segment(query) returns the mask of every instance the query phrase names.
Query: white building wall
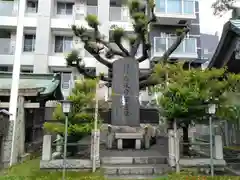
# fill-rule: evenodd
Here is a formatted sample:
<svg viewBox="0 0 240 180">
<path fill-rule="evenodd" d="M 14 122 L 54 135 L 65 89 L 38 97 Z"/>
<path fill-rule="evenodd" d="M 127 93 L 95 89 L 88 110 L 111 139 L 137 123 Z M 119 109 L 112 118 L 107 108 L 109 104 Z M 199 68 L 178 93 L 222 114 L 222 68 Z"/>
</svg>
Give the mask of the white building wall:
<svg viewBox="0 0 240 180">
<path fill-rule="evenodd" d="M 87 11 L 87 0 L 61 0 L 61 2 L 75 2 L 72 15 L 56 15 L 57 4 L 57 0 L 38 0 L 38 13 L 31 12 L 31 13 L 24 12 L 24 17 L 20 19 L 18 17 L 19 2 L 24 2 L 26 7 L 26 0 L 15 0 L 12 2 L 12 12 L 9 12 L 8 16 L 0 14 L 0 28 L 3 27 L 12 31 L 11 40 L 11 44 L 15 49 L 15 50 L 21 47 L 21 64 L 29 68 L 29 67 L 33 67 L 33 73 L 47 73 L 53 70 L 61 70 L 67 69 L 64 57 L 67 54 L 54 54 L 54 35 L 64 33 L 71 35 L 73 35 L 70 25 L 74 24 L 87 26 L 85 19 Z M 98 7 L 98 18 L 101 24 L 99 29 L 108 41 L 110 26 L 114 24 L 123 27 L 131 25 L 126 17 L 128 13 L 124 11 L 122 13 L 122 20 L 127 19 L 126 22 L 122 21 L 121 22 L 109 21 L 109 13 L 110 0 L 95 0 Z M 31 32 L 36 34 L 35 48 L 35 52 L 23 52 L 23 46 L 16 44 L 16 37 L 15 33 L 18 27 L 22 22 L 24 27 L 24 32 Z M 96 67 L 97 74 L 102 73 L 108 74 L 108 69 L 91 57 L 87 57 L 82 43 L 75 43 L 75 41 L 81 42 L 74 37 L 73 47 L 79 50 L 82 57 L 84 57 L 84 62 L 87 67 Z M 14 56 L 0 54 L 2 60 L 2 66 L 13 66 L 13 62 Z M 145 69 L 149 67 L 149 62 L 146 61 L 140 64 L 140 67 Z M 24 43 L 24 33 L 21 36 L 21 42 Z M 74 10 L 79 7 L 79 11 Z M 6 8 L 10 8 L 8 4 Z"/>
<path fill-rule="evenodd" d="M 52 0 L 38 0 L 39 5 L 38 6 L 38 14 L 37 19 L 36 36 L 35 52 L 34 63 L 34 73 L 48 73 L 48 63 L 49 51 L 51 48 L 51 37 L 52 39 L 51 32 L 51 22 L 52 12 L 54 8 L 54 1 Z"/>
</svg>

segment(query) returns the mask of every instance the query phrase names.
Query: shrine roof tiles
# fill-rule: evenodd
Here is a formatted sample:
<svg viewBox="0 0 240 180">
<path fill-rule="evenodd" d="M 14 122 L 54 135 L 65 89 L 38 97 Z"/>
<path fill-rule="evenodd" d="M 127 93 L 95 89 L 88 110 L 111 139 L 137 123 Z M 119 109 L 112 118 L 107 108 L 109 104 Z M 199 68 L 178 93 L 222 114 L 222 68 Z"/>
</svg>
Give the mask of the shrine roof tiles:
<svg viewBox="0 0 240 180">
<path fill-rule="evenodd" d="M 218 68 L 224 67 L 226 65 L 228 66 L 227 62 L 234 61 L 233 53 L 234 53 L 236 46 L 237 37 L 238 39 L 240 36 L 240 19 L 232 19 L 225 23 L 224 27 L 223 28 L 222 35 L 218 45 L 212 58 L 208 66 L 209 68 L 213 67 Z M 236 68 L 235 70 L 232 71 L 236 71 Z"/>
<path fill-rule="evenodd" d="M 56 76 L 53 74 L 41 74 L 25 73 L 21 73 L 20 76 L 19 86 L 19 90 L 35 90 L 37 91 L 39 95 L 44 96 L 48 95 L 54 92 L 59 86 L 60 81 L 60 77 Z M 0 90 L 9 90 L 11 89 L 12 77 L 12 73 L 6 72 L 0 72 Z"/>
</svg>

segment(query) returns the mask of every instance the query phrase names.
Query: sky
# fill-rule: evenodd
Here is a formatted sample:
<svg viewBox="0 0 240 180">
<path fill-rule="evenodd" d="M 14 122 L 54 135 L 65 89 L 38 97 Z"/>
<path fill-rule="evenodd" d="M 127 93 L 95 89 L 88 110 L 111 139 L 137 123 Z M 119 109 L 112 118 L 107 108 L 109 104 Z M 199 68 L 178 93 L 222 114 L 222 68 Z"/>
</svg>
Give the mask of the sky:
<svg viewBox="0 0 240 180">
<path fill-rule="evenodd" d="M 214 34 L 217 32 L 219 33 L 219 36 L 221 36 L 223 26 L 226 21 L 228 21 L 231 16 L 231 12 L 226 13 L 225 15 L 221 17 L 215 16 L 213 14 L 213 10 L 211 7 L 212 3 L 216 0 L 199 0 L 200 12 L 200 27 L 201 33 Z"/>
</svg>

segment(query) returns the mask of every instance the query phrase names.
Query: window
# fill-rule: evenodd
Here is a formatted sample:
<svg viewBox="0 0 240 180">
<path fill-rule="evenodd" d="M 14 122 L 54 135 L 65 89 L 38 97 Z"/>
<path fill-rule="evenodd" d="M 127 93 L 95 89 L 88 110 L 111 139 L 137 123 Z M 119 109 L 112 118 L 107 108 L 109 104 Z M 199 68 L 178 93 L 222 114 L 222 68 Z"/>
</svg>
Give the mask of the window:
<svg viewBox="0 0 240 180">
<path fill-rule="evenodd" d="M 72 50 L 72 45 L 73 37 L 63 36 L 55 36 L 55 53 L 59 53 L 68 52 Z"/>
<path fill-rule="evenodd" d="M 8 66 L 0 66 L 0 71 L 7 72 L 8 72 Z"/>
<path fill-rule="evenodd" d="M 74 3 L 68 3 L 58 2 L 57 5 L 57 14 L 62 15 L 72 15 L 73 11 L 73 7 Z"/>
<path fill-rule="evenodd" d="M 35 50 L 35 35 L 24 35 L 24 50 L 22 51 L 27 52 L 34 52 Z"/>
<path fill-rule="evenodd" d="M 65 73 L 71 73 L 73 72 L 69 71 L 64 70 L 66 71 L 62 70 L 64 71 L 56 70 L 51 71 L 56 74 L 60 73 L 58 74 Z"/>
<path fill-rule="evenodd" d="M 21 70 L 21 73 L 33 73 L 33 70 Z"/>
<path fill-rule="evenodd" d="M 37 13 L 38 11 L 38 1 L 36 0 L 28 0 L 27 3 L 27 5 L 26 12 L 31 13 Z"/>
</svg>

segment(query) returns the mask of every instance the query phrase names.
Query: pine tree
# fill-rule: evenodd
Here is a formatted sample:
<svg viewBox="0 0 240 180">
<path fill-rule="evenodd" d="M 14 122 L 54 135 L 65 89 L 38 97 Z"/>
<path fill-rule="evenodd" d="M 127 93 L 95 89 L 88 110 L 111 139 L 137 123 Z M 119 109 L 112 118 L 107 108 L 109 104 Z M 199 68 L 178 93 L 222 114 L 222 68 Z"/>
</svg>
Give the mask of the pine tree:
<svg viewBox="0 0 240 180">
<path fill-rule="evenodd" d="M 108 86 L 111 87 L 112 78 L 113 70 L 113 66 L 112 59 L 117 57 L 116 61 L 120 60 L 123 58 L 129 58 L 129 57 L 139 63 L 144 61 L 150 58 L 150 54 L 151 44 L 149 38 L 149 27 L 151 27 L 152 23 L 156 23 L 158 21 L 156 16 L 154 13 L 154 6 L 155 8 L 154 0 L 149 0 L 143 1 L 137 0 L 133 0 L 128 3 L 130 15 L 133 22 L 134 35 L 127 34 L 124 29 L 118 27 L 114 27 L 112 35 L 110 38 L 114 40 L 115 46 L 108 41 L 106 41 L 104 37 L 99 30 L 100 23 L 95 15 L 88 15 L 86 18 L 88 25 L 92 28 L 94 33 L 92 34 L 84 27 L 78 27 L 75 25 L 71 26 L 75 36 L 79 37 L 84 44 L 85 50 L 93 56 L 97 61 L 106 66 L 109 70 L 108 75 L 100 74 L 98 78 L 103 81 L 105 81 Z M 187 25 L 181 29 L 178 29 L 176 32 L 177 37 L 175 42 L 166 50 L 161 58 L 157 61 L 152 62 L 150 70 L 146 73 L 139 75 L 139 88 L 142 89 L 149 86 L 155 85 L 159 82 L 153 80 L 151 77 L 154 72 L 154 68 L 156 64 L 163 63 L 167 63 L 170 56 L 177 48 L 180 44 L 186 35 L 189 31 L 189 27 Z M 80 74 L 82 74 L 88 78 L 97 78 L 94 76 L 87 70 L 83 64 L 83 59 L 79 56 L 79 52 L 75 50 L 66 57 L 68 66 L 76 67 Z M 128 40 L 131 49 L 126 49 L 122 43 L 123 39 Z M 135 56 L 141 44 L 142 50 L 142 57 L 136 58 Z M 104 49 L 106 50 L 104 56 L 102 51 Z"/>
<path fill-rule="evenodd" d="M 75 83 L 75 87 L 72 92 L 68 99 L 72 101 L 72 107 L 68 117 L 68 142 L 75 143 L 82 139 L 90 134 L 93 128 L 94 122 L 94 111 L 93 111 L 95 104 L 95 99 L 96 85 L 97 79 L 86 79 L 84 80 L 80 80 Z M 65 116 L 62 110 L 61 104 L 58 104 L 53 114 L 53 118 L 57 122 L 47 122 L 44 124 L 44 128 L 47 132 L 58 134 L 64 137 L 65 127 Z M 76 146 L 68 146 L 68 152 L 77 153 Z"/>
</svg>

